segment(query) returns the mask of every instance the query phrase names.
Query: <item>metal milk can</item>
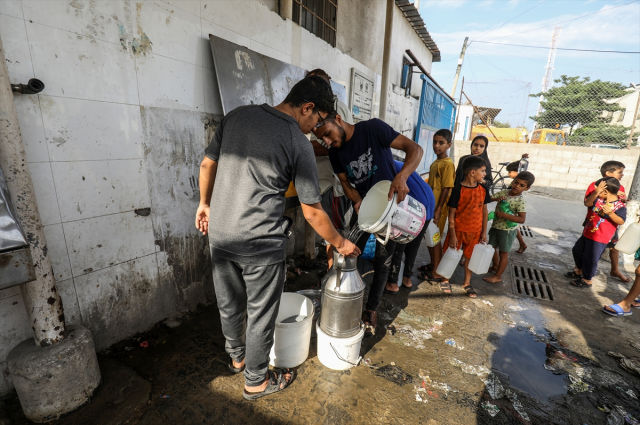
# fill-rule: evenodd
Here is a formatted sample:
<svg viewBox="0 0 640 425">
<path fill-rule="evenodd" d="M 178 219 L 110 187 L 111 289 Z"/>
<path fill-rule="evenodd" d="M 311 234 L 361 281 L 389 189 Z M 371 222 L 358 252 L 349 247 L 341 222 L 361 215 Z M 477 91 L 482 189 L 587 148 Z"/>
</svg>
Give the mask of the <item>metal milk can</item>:
<svg viewBox="0 0 640 425">
<path fill-rule="evenodd" d="M 341 338 L 346 338 L 356 335 L 361 330 L 361 318 L 365 285 L 357 269 L 357 257 L 345 257 L 334 250 L 333 255 L 334 263 L 333 267 L 322 280 L 323 291 L 322 293 L 320 327 L 323 332 L 330 336 Z"/>
</svg>

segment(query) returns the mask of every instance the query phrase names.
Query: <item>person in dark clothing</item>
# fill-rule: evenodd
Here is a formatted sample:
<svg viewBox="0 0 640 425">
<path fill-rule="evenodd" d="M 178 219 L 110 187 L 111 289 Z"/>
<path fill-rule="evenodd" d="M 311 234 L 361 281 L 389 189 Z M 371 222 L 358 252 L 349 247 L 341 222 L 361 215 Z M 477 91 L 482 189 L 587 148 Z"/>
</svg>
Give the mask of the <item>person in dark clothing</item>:
<svg viewBox="0 0 640 425">
<path fill-rule="evenodd" d="M 458 185 L 463 181 L 465 177 L 463 172 L 464 168 L 463 164 L 466 159 L 471 156 L 479 156 L 485 161 L 486 167 L 485 186 L 489 189 L 493 184 L 492 170 L 491 163 L 488 156 L 488 147 L 489 143 L 487 137 L 480 135 L 474 138 L 471 144 L 471 154 L 461 157 L 456 168 L 456 177 L 455 184 Z"/>
<path fill-rule="evenodd" d="M 384 180 L 392 181 L 387 199 L 391 200 L 396 192 L 398 202 L 402 202 L 410 191 L 407 181 L 422 160 L 423 150 L 417 143 L 400 134 L 380 119 L 372 119 L 352 125 L 344 121 L 340 115 L 335 112 L 326 117 L 324 127 L 314 129 L 314 135 L 330 147 L 329 156 L 334 173 L 338 176 L 346 196 L 353 202 L 354 214 L 359 214 L 362 201 L 369 190 L 377 183 Z M 377 241 L 374 263 L 374 276 L 366 306 L 362 319 L 365 324 L 365 335 L 370 336 L 374 334 L 377 324 L 377 315 L 376 310 L 383 294 L 396 245 L 395 241 L 389 241 L 385 246 Z M 396 171 L 391 148 L 404 151 L 406 155 L 404 164 L 399 172 Z M 355 244 L 363 251 L 369 237 L 369 233 L 364 233 Z"/>
<path fill-rule="evenodd" d="M 282 103 L 274 107 L 265 104 L 241 106 L 226 114 L 217 128 L 201 164 L 199 177 L 200 201 L 195 220 L 196 228 L 204 234 L 208 233 L 216 298 L 221 320 L 222 331 L 226 341 L 225 348 L 230 357 L 228 367 L 232 373 L 245 372 L 244 398 L 251 400 L 285 389 L 295 379 L 295 371 L 288 369 L 268 370 L 270 349 L 273 344 L 275 324 L 285 280 L 286 235 L 288 222 L 283 215 L 285 208 L 285 194 L 292 180 L 296 188 L 304 217 L 320 236 L 327 240 L 344 256 L 356 256 L 360 250 L 339 234 L 322 208 L 317 170 L 312 146 L 304 134 L 323 126 L 325 116 L 333 110 L 333 95 L 329 83 L 320 77 L 312 76 L 298 82 Z"/>
</svg>

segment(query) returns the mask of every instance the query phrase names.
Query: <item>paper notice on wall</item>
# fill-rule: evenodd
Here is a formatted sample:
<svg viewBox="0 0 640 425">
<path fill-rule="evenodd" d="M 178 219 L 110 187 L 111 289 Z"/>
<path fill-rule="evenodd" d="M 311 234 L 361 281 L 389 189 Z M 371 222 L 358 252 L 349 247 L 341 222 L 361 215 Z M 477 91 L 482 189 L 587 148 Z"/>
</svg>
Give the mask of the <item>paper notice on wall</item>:
<svg viewBox="0 0 640 425">
<path fill-rule="evenodd" d="M 374 88 L 374 83 L 372 79 L 362 74 L 354 68 L 352 68 L 351 91 L 351 106 L 354 123 L 361 121 L 370 119 L 372 115 L 372 111 Z"/>
</svg>

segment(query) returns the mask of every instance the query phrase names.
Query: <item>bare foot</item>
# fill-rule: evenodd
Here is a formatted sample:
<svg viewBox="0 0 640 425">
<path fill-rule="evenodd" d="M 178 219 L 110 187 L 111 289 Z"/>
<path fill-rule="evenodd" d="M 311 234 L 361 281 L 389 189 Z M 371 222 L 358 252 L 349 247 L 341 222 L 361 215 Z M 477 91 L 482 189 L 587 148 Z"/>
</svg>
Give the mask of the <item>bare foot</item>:
<svg viewBox="0 0 640 425">
<path fill-rule="evenodd" d="M 524 253 L 528 246 L 525 243 L 523 246 L 522 244 L 516 252 L 521 254 Z"/>
<path fill-rule="evenodd" d="M 236 362 L 236 361 L 232 359 L 233 365 L 233 367 L 239 369 L 243 367 L 245 363 L 245 362 L 244 358 L 241 362 Z"/>
<path fill-rule="evenodd" d="M 399 290 L 397 283 L 393 282 L 387 282 L 385 286 L 385 289 L 390 292 L 398 292 Z"/>
<path fill-rule="evenodd" d="M 412 285 L 411 278 L 405 277 L 404 276 L 402 282 L 403 286 L 404 286 L 408 288 L 412 288 Z"/>
<path fill-rule="evenodd" d="M 632 281 L 633 280 L 624 275 L 619 271 L 615 272 L 611 271 L 613 272 L 610 272 L 610 276 L 617 278 L 626 283 L 628 283 Z"/>
<path fill-rule="evenodd" d="M 483 278 L 483 280 L 489 283 L 502 283 L 501 276 L 494 275 L 492 276 Z"/>
<path fill-rule="evenodd" d="M 267 376 L 264 382 L 259 386 L 249 386 L 245 385 L 245 389 L 247 392 L 254 393 L 259 393 L 265 390 L 268 384 L 269 378 L 269 372 L 267 372 Z M 283 376 L 286 382 L 289 383 L 292 377 L 291 373 L 284 373 Z M 280 383 L 280 388 L 284 388 L 285 382 Z"/>
<path fill-rule="evenodd" d="M 636 308 L 640 308 L 640 302 L 635 302 L 635 301 L 631 303 L 631 307 Z"/>
<path fill-rule="evenodd" d="M 491 266 L 488 270 L 488 272 L 494 272 L 494 274 L 497 270 L 497 267 L 493 266 Z"/>
</svg>

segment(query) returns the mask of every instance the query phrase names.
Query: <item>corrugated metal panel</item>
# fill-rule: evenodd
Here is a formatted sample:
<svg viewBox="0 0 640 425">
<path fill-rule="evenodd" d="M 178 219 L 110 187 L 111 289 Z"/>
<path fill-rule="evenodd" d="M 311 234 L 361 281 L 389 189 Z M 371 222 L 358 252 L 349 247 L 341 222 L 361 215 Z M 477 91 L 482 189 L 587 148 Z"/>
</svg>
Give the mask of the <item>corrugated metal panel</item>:
<svg viewBox="0 0 640 425">
<path fill-rule="evenodd" d="M 437 46 L 426 29 L 425 24 L 414 4 L 409 2 L 408 0 L 395 0 L 396 5 L 399 7 L 405 17 L 412 26 L 425 45 L 433 55 L 432 62 L 441 62 L 441 53 Z"/>
</svg>

